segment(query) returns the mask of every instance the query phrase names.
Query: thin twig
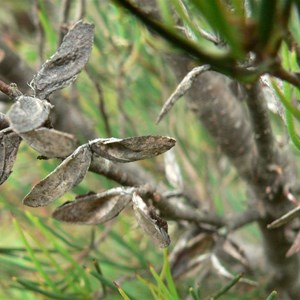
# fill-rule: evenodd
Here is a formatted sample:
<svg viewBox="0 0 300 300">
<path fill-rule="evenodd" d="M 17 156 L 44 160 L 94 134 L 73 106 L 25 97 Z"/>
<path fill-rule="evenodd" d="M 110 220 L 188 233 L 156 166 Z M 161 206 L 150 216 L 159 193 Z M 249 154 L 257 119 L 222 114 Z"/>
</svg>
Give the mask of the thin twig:
<svg viewBox="0 0 300 300">
<path fill-rule="evenodd" d="M 2 92 L 7 95 L 10 96 L 11 91 L 11 87 L 2 81 L 0 79 L 0 88 L 1 92 Z"/>
<path fill-rule="evenodd" d="M 125 135 L 126 121 L 130 126 L 135 135 L 138 135 L 138 131 L 137 128 L 132 120 L 126 111 L 123 104 L 125 100 L 126 96 L 125 90 L 124 87 L 124 68 L 123 68 L 125 61 L 120 63 L 117 74 L 116 79 L 117 97 L 117 101 L 119 113 L 119 128 L 120 134 L 119 132 L 120 137 L 124 137 Z"/>
<path fill-rule="evenodd" d="M 17 98 L 17 97 L 22 95 L 22 93 L 18 90 L 17 85 L 13 83 L 9 85 L 4 82 L 1 79 L 0 82 L 0 91 L 7 95 L 8 96 L 12 99 Z"/>
<path fill-rule="evenodd" d="M 17 83 L 19 88 L 25 93 L 29 88 L 28 83 L 32 80 L 32 76 L 34 75 L 34 70 L 31 69 L 26 62 L 9 47 L 4 41 L 0 39 L 0 50 L 3 55 L 0 62 L 0 72 L 1 78 L 6 80 L 8 82 L 12 82 Z"/>
<path fill-rule="evenodd" d="M 284 81 L 288 82 L 296 87 L 300 88 L 300 78 L 299 74 L 294 73 L 286 70 L 281 66 L 278 67 L 270 74 Z"/>
<path fill-rule="evenodd" d="M 249 209 L 245 211 L 235 215 L 232 217 L 228 218 L 226 228 L 228 232 L 230 232 L 236 230 L 245 226 L 251 223 L 255 222 L 259 220 L 263 217 L 261 213 L 257 210 L 252 208 L 249 208 Z"/>
<path fill-rule="evenodd" d="M 62 6 L 62 19 L 61 23 L 64 24 L 68 22 L 70 12 L 72 3 L 74 1 L 70 0 L 64 0 Z"/>
<path fill-rule="evenodd" d="M 45 36 L 43 28 L 39 18 L 40 8 L 39 1 L 37 0 L 35 0 L 34 5 L 34 12 L 33 17 L 34 15 L 34 24 L 36 28 L 37 36 L 38 54 L 39 60 L 39 64 L 42 65 L 44 61 L 44 56 L 45 40 Z"/>
<path fill-rule="evenodd" d="M 67 26 L 68 21 L 71 8 L 73 0 L 64 0 L 62 4 L 62 17 L 60 26 L 59 41 L 58 40 L 59 45 L 60 45 L 63 39 L 63 38 L 67 32 L 68 29 Z"/>
<path fill-rule="evenodd" d="M 84 0 L 80 0 L 79 2 L 78 0 L 78 5 L 77 10 L 78 8 L 76 19 L 79 20 L 83 19 L 86 13 L 86 1 Z"/>
<path fill-rule="evenodd" d="M 93 83 L 98 95 L 99 103 L 99 109 L 104 123 L 105 129 L 107 136 L 111 136 L 112 135 L 112 131 L 109 123 L 109 119 L 105 104 L 105 102 L 102 87 L 100 81 L 98 80 L 93 76 L 91 68 L 87 66 L 85 69 L 86 72 L 88 76 L 92 82 Z"/>
</svg>

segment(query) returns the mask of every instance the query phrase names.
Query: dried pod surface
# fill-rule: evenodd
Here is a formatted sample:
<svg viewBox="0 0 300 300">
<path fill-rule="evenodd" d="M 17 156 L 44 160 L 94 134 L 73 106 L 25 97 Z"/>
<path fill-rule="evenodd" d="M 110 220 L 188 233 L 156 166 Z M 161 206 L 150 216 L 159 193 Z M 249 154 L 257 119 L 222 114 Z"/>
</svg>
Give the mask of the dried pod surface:
<svg viewBox="0 0 300 300">
<path fill-rule="evenodd" d="M 42 99 L 46 98 L 53 92 L 69 85 L 75 80 L 77 75 L 85 66 L 89 58 L 93 43 L 94 29 L 94 25 L 85 23 L 79 21 L 74 26 L 65 36 L 60 46 L 55 54 L 48 60 L 44 63 L 41 69 L 33 79 L 33 86 L 36 96 Z"/>
<path fill-rule="evenodd" d="M 30 131 L 36 129 L 44 124 L 47 119 L 48 119 L 52 105 L 46 101 L 43 101 L 37 98 L 26 96 L 19 96 L 15 104 L 13 104 L 7 114 L 8 120 L 9 118 L 10 125 L 16 132 L 21 133 Z"/>
<path fill-rule="evenodd" d="M 12 132 L 7 134 L 3 133 L 0 132 L 0 185 L 7 180 L 7 179 L 11 173 L 12 168 L 16 158 L 19 146 L 20 143 L 22 139 L 16 133 Z"/>
<path fill-rule="evenodd" d="M 33 148 L 38 151 L 41 155 L 50 158 L 64 158 L 70 155 L 78 146 L 78 142 L 74 136 L 70 134 L 52 129 L 43 127 L 38 129 L 28 132 L 21 134 L 22 138 Z"/>
<path fill-rule="evenodd" d="M 4 129 L 5 128 L 9 127 L 9 121 L 5 114 L 4 114 L 0 112 L 0 130 Z"/>
<path fill-rule="evenodd" d="M 52 172 L 45 178 L 33 187 L 31 191 L 27 194 L 23 201 L 24 205 L 35 207 L 41 206 L 45 206 L 61 196 L 75 186 L 81 182 L 86 174 L 90 165 L 92 155 L 88 147 L 86 145 L 78 147 L 75 152 L 67 158 Z"/>
<path fill-rule="evenodd" d="M 134 192 L 132 198 L 133 206 L 138 224 L 143 230 L 158 246 L 162 248 L 167 247 L 170 243 L 170 239 L 168 233 L 168 227 L 167 222 L 158 216 L 153 209 L 147 207 L 142 198 Z"/>
<path fill-rule="evenodd" d="M 116 217 L 127 205 L 131 201 L 132 193 L 124 192 L 124 188 L 117 188 L 111 193 L 109 191 L 102 193 L 95 194 L 82 197 L 71 202 L 67 202 L 61 206 L 56 209 L 53 213 L 53 218 L 62 221 L 70 223 L 83 224 L 101 224 L 106 222 Z"/>
<path fill-rule="evenodd" d="M 92 151 L 98 155 L 114 162 L 121 162 L 123 163 L 150 158 L 156 156 L 165 152 L 174 146 L 176 142 L 173 138 L 166 136 L 142 136 L 138 137 L 134 137 L 122 139 L 113 138 L 105 139 L 97 139 L 90 142 L 90 146 Z"/>
</svg>

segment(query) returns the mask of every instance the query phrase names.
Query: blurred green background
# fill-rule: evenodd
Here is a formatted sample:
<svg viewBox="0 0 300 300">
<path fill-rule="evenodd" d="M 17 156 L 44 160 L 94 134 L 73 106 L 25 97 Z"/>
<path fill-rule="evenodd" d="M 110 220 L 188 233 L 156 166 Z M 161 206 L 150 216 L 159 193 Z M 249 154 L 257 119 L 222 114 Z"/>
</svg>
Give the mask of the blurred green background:
<svg viewBox="0 0 300 300">
<path fill-rule="evenodd" d="M 0 223 L 2 235 L 0 242 L 0 299 L 102 299 L 100 295 L 107 294 L 105 299 L 127 299 L 114 288 L 113 281 L 117 282 L 131 299 L 154 299 L 150 284 L 157 286 L 161 284 L 149 270 L 149 264 L 159 273 L 166 260 L 161 251 L 138 229 L 129 207 L 117 218 L 103 226 L 66 225 L 51 219 L 51 212 L 60 204 L 88 191 L 100 192 L 118 185 L 102 176 L 89 173 L 81 184 L 48 208 L 25 208 L 21 201 L 34 184 L 51 172 L 58 164 L 59 160 L 37 160 L 38 153 L 22 142 L 12 174 L 0 188 Z M 190 111 L 186 109 L 184 101 L 179 101 L 169 114 L 159 125 L 155 125 L 155 120 L 164 102 L 177 86 L 172 73 L 163 60 L 161 53 L 171 50 L 163 40 L 154 37 L 135 19 L 121 11 L 108 1 L 86 0 L 84 20 L 95 24 L 95 36 L 94 45 L 88 68 L 101 86 L 112 137 L 126 137 L 138 135 L 160 134 L 175 137 L 177 141 L 175 152 L 186 185 L 196 193 L 195 197 L 205 201 L 204 205 L 221 214 L 244 211 L 247 197 L 244 184 L 239 181 L 235 171 Z M 54 53 L 58 44 L 62 1 L 57 0 L 19 1 L 4 1 L 0 13 L 0 23 L 3 40 L 36 71 L 40 66 L 38 33 L 32 19 L 36 18 L 45 35 L 44 52 L 45 59 Z M 78 101 L 81 110 L 92 122 L 98 137 L 108 137 L 109 133 L 99 109 L 99 94 L 84 70 L 73 86 L 62 91 L 66 101 Z M 229 281 L 214 274 L 210 274 L 209 279 L 195 286 L 196 278 L 188 277 L 176 282 L 179 299 L 186 299 L 190 287 L 199 288 L 203 295 L 212 294 Z M 163 156 L 139 162 L 147 170 L 153 174 L 157 180 L 168 184 L 165 178 Z M 235 288 L 221 299 L 264 299 L 259 288 Z M 248 243 L 260 243 L 260 238 L 255 225 L 250 225 L 241 230 L 241 234 Z M 171 249 L 178 238 L 177 225 L 170 222 Z M 70 13 L 70 21 L 75 21 L 81 1 L 74 1 Z M 136 277 L 137 272 L 144 280 Z M 169 299 L 176 299 L 172 293 Z M 79 132 L 78 137 L 85 142 Z M 3 105 L 4 111 L 9 107 Z"/>
</svg>

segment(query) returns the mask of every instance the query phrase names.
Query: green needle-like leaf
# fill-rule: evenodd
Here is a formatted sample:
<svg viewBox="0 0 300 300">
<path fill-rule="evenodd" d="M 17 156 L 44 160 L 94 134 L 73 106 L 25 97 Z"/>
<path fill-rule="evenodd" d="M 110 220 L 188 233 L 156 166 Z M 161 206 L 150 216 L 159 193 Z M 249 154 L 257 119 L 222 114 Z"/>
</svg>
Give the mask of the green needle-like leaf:
<svg viewBox="0 0 300 300">
<path fill-rule="evenodd" d="M 37 272 L 43 277 L 47 285 L 54 291 L 59 292 L 59 291 L 52 280 L 50 278 L 47 273 L 42 266 L 39 259 L 36 256 L 32 248 L 26 238 L 23 231 L 20 226 L 17 220 L 13 218 L 13 222 L 16 228 L 20 235 L 24 245 L 32 261 L 36 267 Z"/>
<path fill-rule="evenodd" d="M 265 299 L 268 300 L 275 300 L 277 297 L 278 293 L 276 291 L 272 291 L 270 295 Z"/>
<path fill-rule="evenodd" d="M 263 0 L 262 0 L 260 6 L 260 11 L 257 32 L 258 30 L 258 35 L 261 46 L 262 47 L 263 47 L 267 44 L 270 39 L 272 35 L 272 29 L 273 29 L 276 10 L 276 7 L 277 1 Z M 265 21 L 268 20 L 267 22 Z"/>
</svg>

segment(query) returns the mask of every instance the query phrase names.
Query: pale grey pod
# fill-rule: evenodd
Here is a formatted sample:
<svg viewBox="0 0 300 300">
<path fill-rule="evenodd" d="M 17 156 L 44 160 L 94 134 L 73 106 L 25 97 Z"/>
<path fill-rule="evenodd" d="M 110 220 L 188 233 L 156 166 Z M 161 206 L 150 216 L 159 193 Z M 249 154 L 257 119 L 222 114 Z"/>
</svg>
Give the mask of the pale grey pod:
<svg viewBox="0 0 300 300">
<path fill-rule="evenodd" d="M 0 185 L 6 181 L 10 174 L 11 174 L 14 162 L 15 162 L 19 146 L 20 143 L 22 139 L 15 132 L 5 133 L 0 132 Z"/>
<path fill-rule="evenodd" d="M 26 96 L 20 96 L 10 109 L 7 114 L 11 128 L 18 133 L 22 133 L 30 131 L 38 128 L 44 124 L 46 120 L 48 120 L 50 112 L 52 105 L 46 101 L 43 101 L 37 98 Z"/>
<path fill-rule="evenodd" d="M 177 140 L 167 136 L 140 136 L 138 137 L 134 137 L 122 139 L 115 138 L 101 139 L 95 139 L 89 143 L 92 151 L 98 155 L 114 162 L 119 162 L 123 163 L 150 158 L 156 156 L 165 152 L 174 146 Z"/>
<path fill-rule="evenodd" d="M 34 78 L 31 85 L 33 86 L 36 96 L 42 99 L 47 98 L 52 93 L 57 90 L 65 87 L 71 84 L 75 80 L 77 75 L 85 66 L 89 58 L 93 43 L 94 29 L 94 25 L 78 21 L 65 36 L 60 46 L 57 50 L 55 54 L 50 57 L 43 65 L 40 70 Z"/>
<path fill-rule="evenodd" d="M 81 197 L 71 202 L 67 202 L 58 208 L 54 211 L 52 217 L 60 221 L 71 223 L 82 224 L 102 224 L 116 217 L 127 205 L 131 200 L 132 194 L 123 192 L 124 188 L 117 188 L 118 189 L 113 189 L 112 193 L 108 191 L 101 193 L 94 194 Z M 120 189 L 120 193 L 118 190 Z"/>
<path fill-rule="evenodd" d="M 4 129 L 8 127 L 9 127 L 9 121 L 7 117 L 4 113 L 0 112 L 0 130 Z"/>
<path fill-rule="evenodd" d="M 38 151 L 41 155 L 50 158 L 64 158 L 70 155 L 78 146 L 78 142 L 74 136 L 70 134 L 52 129 L 42 127 L 35 130 L 28 132 L 20 134 L 23 139 L 34 149 Z"/>
<path fill-rule="evenodd" d="M 159 247 L 164 248 L 170 245 L 170 239 L 168 233 L 168 229 L 167 222 L 159 217 L 154 211 L 148 208 L 141 197 L 134 191 L 132 199 L 133 206 L 136 218 L 139 225 L 143 230 Z"/>
<path fill-rule="evenodd" d="M 41 206 L 45 206 L 49 204 L 56 199 L 60 197 L 65 193 L 81 182 L 86 174 L 89 168 L 91 161 L 92 154 L 89 148 L 85 144 L 76 149 L 73 154 L 68 157 L 52 172 L 45 178 L 33 187 L 31 191 L 27 194 L 23 200 L 24 205 L 35 207 Z"/>
</svg>

